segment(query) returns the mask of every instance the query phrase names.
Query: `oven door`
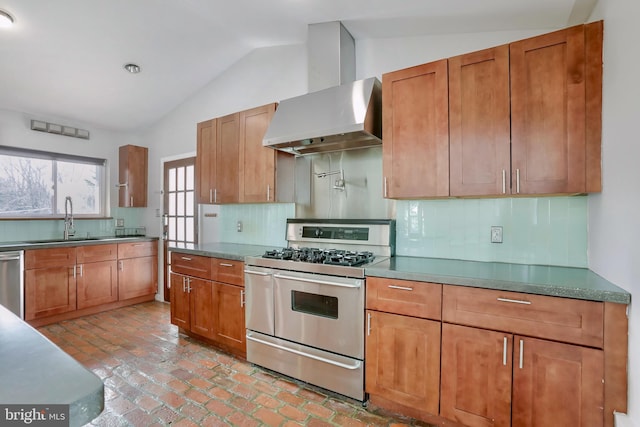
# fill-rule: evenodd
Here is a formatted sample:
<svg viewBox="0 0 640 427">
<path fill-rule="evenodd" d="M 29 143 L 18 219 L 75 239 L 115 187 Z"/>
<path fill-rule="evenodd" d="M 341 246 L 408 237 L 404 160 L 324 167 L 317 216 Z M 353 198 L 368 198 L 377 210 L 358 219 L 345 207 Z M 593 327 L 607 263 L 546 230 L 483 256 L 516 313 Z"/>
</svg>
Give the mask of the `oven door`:
<svg viewBox="0 0 640 427">
<path fill-rule="evenodd" d="M 363 360 L 364 356 L 364 280 L 288 271 L 279 271 L 273 275 L 274 281 L 275 321 L 275 335 L 281 338 L 339 354 Z"/>
</svg>

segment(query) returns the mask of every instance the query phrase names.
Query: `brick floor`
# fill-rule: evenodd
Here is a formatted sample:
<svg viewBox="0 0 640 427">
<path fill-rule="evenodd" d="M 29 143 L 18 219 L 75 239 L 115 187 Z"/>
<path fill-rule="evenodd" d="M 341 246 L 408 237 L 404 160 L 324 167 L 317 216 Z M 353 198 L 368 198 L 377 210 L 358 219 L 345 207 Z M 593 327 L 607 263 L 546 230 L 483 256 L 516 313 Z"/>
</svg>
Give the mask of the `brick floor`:
<svg viewBox="0 0 640 427">
<path fill-rule="evenodd" d="M 169 304 L 151 302 L 41 327 L 39 331 L 101 378 L 105 385 L 105 411 L 90 424 L 96 426 L 266 426 L 395 426 L 428 426 L 428 424 L 405 417 L 395 416 L 372 406 L 364 408 L 360 404 L 269 372 L 178 333 L 177 327 L 171 325 Z"/>
</svg>

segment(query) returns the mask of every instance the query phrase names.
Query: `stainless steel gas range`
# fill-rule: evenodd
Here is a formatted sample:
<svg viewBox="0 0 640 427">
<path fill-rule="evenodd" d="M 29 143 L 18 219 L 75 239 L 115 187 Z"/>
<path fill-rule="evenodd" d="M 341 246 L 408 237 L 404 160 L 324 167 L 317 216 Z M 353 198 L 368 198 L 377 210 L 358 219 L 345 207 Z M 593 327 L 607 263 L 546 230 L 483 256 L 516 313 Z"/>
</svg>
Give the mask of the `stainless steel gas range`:
<svg viewBox="0 0 640 427">
<path fill-rule="evenodd" d="M 248 257 L 245 261 L 246 318 L 247 334 L 247 361 L 360 401 L 364 401 L 365 268 L 393 256 L 395 237 L 395 222 L 391 220 L 318 220 L 288 219 L 286 234 L 288 247 L 266 251 L 262 257 Z"/>
</svg>

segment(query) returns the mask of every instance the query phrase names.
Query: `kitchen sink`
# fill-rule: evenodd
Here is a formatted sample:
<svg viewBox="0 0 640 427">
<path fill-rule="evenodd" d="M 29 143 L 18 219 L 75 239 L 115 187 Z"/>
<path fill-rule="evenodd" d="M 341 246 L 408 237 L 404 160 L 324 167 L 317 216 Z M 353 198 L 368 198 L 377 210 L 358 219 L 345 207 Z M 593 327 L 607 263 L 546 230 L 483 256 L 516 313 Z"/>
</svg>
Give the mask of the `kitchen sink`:
<svg viewBox="0 0 640 427">
<path fill-rule="evenodd" d="M 70 238 L 66 240 L 62 238 L 58 238 L 37 240 L 32 240 L 26 241 L 23 243 L 31 244 L 35 244 L 56 243 L 75 242 L 92 241 L 101 240 L 105 240 L 105 238 L 93 237 L 87 237 L 83 238 Z"/>
</svg>

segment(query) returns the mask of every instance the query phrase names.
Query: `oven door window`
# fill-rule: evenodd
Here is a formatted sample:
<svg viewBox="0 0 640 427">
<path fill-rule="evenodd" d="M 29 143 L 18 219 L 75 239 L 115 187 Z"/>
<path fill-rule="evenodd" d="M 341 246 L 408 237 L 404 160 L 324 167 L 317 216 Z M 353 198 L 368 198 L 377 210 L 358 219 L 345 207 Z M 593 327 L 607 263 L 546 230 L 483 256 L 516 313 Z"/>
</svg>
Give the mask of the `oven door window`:
<svg viewBox="0 0 640 427">
<path fill-rule="evenodd" d="M 338 298 L 330 296 L 316 294 L 292 290 L 291 293 L 291 307 L 293 311 L 334 319 L 338 319 Z"/>
</svg>

